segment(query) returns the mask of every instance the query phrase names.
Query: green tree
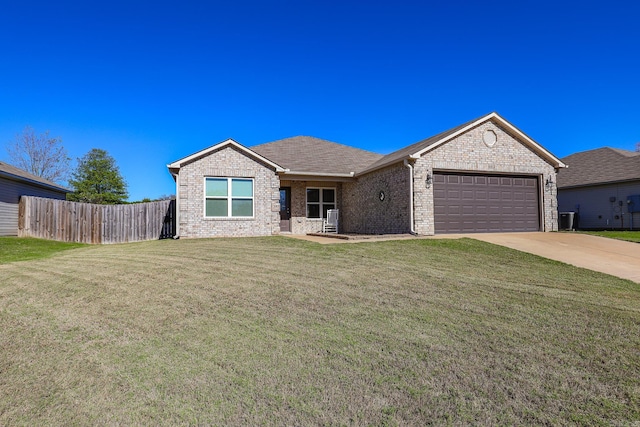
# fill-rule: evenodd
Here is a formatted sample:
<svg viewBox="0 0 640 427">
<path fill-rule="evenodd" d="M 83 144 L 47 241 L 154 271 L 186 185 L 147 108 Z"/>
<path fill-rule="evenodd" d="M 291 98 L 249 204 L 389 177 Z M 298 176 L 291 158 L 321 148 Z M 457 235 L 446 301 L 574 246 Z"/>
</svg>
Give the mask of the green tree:
<svg viewBox="0 0 640 427">
<path fill-rule="evenodd" d="M 70 160 L 60 138 L 54 138 L 49 136 L 49 131 L 39 135 L 36 134 L 33 128 L 26 126 L 21 134 L 16 135 L 15 139 L 6 147 L 10 160 L 13 165 L 30 173 L 53 182 L 59 182 L 63 181 L 67 178 L 70 168 Z"/>
<path fill-rule="evenodd" d="M 78 165 L 76 169 L 72 174 L 69 184 L 73 189 L 73 193 L 68 194 L 68 200 L 90 203 L 103 204 L 116 204 L 125 202 L 128 197 L 127 184 L 121 175 L 113 157 L 108 154 L 105 150 L 94 148 L 78 160 Z"/>
</svg>

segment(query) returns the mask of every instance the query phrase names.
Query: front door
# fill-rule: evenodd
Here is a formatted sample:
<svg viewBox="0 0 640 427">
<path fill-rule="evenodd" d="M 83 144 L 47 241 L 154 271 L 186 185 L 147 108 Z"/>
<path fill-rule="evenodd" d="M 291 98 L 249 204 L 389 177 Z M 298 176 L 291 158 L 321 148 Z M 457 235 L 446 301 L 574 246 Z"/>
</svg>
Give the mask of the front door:
<svg viewBox="0 0 640 427">
<path fill-rule="evenodd" d="M 285 232 L 290 232 L 291 230 L 290 224 L 291 210 L 291 187 L 284 187 L 280 189 L 280 198 L 279 196 L 280 204 L 280 231 Z"/>
</svg>

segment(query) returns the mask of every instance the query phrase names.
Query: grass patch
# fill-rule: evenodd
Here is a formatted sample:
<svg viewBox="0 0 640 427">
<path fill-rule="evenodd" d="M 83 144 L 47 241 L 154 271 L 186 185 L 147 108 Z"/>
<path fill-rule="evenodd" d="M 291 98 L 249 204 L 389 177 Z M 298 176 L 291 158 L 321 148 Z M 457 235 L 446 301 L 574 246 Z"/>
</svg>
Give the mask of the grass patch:
<svg viewBox="0 0 640 427">
<path fill-rule="evenodd" d="M 324 246 L 282 237 L 269 238 L 160 241 L 83 248 L 46 259 L 0 267 L 0 424 L 45 424 L 374 425 L 472 424 L 479 425 L 624 425 L 640 419 L 640 287 L 635 283 L 474 240 L 413 240 Z"/>
<path fill-rule="evenodd" d="M 0 264 L 3 264 L 12 262 L 45 258 L 49 257 L 59 252 L 86 246 L 86 245 L 78 243 L 70 243 L 30 238 L 6 237 L 0 237 Z"/>
<path fill-rule="evenodd" d="M 615 239 L 628 241 L 640 243 L 640 231 L 580 231 L 580 233 L 587 234 L 604 237 Z"/>
</svg>

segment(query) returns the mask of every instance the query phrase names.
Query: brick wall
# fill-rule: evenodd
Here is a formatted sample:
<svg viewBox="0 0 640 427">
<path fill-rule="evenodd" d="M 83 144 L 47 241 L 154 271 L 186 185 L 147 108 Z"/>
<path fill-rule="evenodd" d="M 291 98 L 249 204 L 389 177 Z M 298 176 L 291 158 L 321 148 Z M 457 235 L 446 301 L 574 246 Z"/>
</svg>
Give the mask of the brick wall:
<svg viewBox="0 0 640 427">
<path fill-rule="evenodd" d="M 381 234 L 406 233 L 410 232 L 409 189 L 410 170 L 402 164 L 399 163 L 360 177 L 356 182 L 343 183 L 342 224 L 341 229 L 345 232 L 371 234 Z M 384 192 L 384 201 L 379 198 L 380 192 Z"/>
<path fill-rule="evenodd" d="M 279 233 L 279 178 L 271 167 L 253 159 L 233 148 L 228 146 L 218 151 L 197 159 L 182 167 L 179 173 L 178 205 L 179 213 L 179 225 L 178 232 L 181 237 L 218 237 L 271 235 Z M 205 177 L 238 177 L 254 179 L 254 218 L 246 219 L 222 218 L 205 218 L 204 211 L 204 187 Z"/>
<path fill-rule="evenodd" d="M 556 173 L 554 167 L 521 143 L 515 137 L 493 122 L 488 121 L 425 154 L 415 162 L 414 188 L 416 233 L 426 235 L 434 235 L 433 198 L 433 186 L 427 189 L 425 184 L 427 173 L 433 175 L 433 171 L 445 170 L 532 175 L 540 175 L 541 200 L 543 215 L 543 231 L 557 231 Z M 487 130 L 493 130 L 497 137 L 495 144 L 489 146 L 483 142 L 483 133 Z M 554 183 L 550 191 L 546 189 L 544 184 L 549 177 Z"/>
</svg>

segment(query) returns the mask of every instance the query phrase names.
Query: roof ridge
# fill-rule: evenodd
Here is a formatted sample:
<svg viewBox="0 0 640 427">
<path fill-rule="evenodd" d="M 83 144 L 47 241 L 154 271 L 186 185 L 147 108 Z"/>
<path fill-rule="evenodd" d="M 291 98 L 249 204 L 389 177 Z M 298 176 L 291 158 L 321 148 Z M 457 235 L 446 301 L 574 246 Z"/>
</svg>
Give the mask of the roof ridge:
<svg viewBox="0 0 640 427">
<path fill-rule="evenodd" d="M 348 174 L 361 169 L 383 157 L 381 154 L 344 144 L 315 137 L 303 136 L 295 136 L 257 145 L 251 147 L 252 150 L 265 157 L 292 171 L 299 172 L 323 172 L 329 174 Z"/>
<path fill-rule="evenodd" d="M 613 151 L 626 157 L 631 157 L 640 156 L 640 152 L 616 148 L 614 147 L 604 147 Z"/>
<path fill-rule="evenodd" d="M 568 158 L 572 156 L 579 155 L 585 155 L 589 153 L 597 152 L 601 152 L 605 150 L 610 151 L 625 157 L 631 157 L 640 156 L 640 152 L 632 151 L 614 147 L 606 146 L 602 146 L 604 147 L 600 147 L 587 150 L 579 151 L 568 155 L 563 158 Z"/>
<path fill-rule="evenodd" d="M 383 157 L 383 155 L 377 152 L 356 147 L 342 143 L 308 135 L 298 135 L 296 136 L 288 137 L 255 145 L 248 147 L 252 149 L 264 146 L 270 144 L 291 140 L 298 138 L 312 139 L 327 143 L 333 144 L 344 147 L 350 149 L 357 150 L 378 155 Z"/>
</svg>

